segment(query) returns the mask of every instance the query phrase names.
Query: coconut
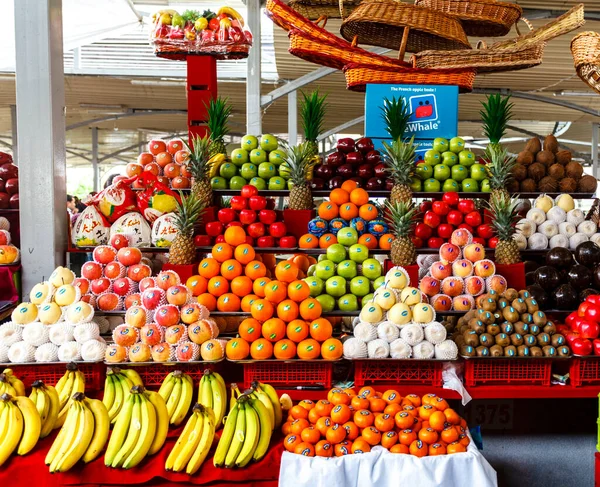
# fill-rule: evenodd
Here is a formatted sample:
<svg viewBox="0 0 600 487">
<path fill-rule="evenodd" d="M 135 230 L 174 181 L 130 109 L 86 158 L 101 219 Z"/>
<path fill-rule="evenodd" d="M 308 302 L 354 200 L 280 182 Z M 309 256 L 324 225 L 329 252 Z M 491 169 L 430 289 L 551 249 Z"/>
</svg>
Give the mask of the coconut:
<svg viewBox="0 0 600 487">
<path fill-rule="evenodd" d="M 546 214 L 543 209 L 537 208 L 532 208 L 532 209 L 528 211 L 526 218 L 530 220 L 536 224 L 537 225 L 541 225 L 546 219 Z"/>
<path fill-rule="evenodd" d="M 566 221 L 566 211 L 561 208 L 557 206 L 556 206 L 552 208 L 547 212 L 547 219 L 555 222 L 559 224 Z"/>
<path fill-rule="evenodd" d="M 590 220 L 588 220 L 581 222 L 577 227 L 577 232 L 582 233 L 589 237 L 590 237 L 595 233 L 596 233 L 598 228 L 597 227 L 596 223 Z"/>
<path fill-rule="evenodd" d="M 528 166 L 528 176 L 532 179 L 537 182 L 541 180 L 546 174 L 546 167 L 543 163 L 536 162 Z"/>
<path fill-rule="evenodd" d="M 579 244 L 580 244 L 589 240 L 588 236 L 582 233 L 577 233 L 570 237 L 569 242 L 569 247 L 571 250 L 575 250 Z"/>
<path fill-rule="evenodd" d="M 568 178 L 572 178 L 576 180 L 578 180 L 582 177 L 583 173 L 583 168 L 580 163 L 574 161 L 570 161 L 566 166 L 566 175 Z"/>
<path fill-rule="evenodd" d="M 574 209 L 575 206 L 573 198 L 568 194 L 561 194 L 556 197 L 555 202 L 556 206 L 561 207 L 564 211 L 568 212 Z"/>
<path fill-rule="evenodd" d="M 570 151 L 566 150 L 560 150 L 555 154 L 555 158 L 556 162 L 562 165 L 566 165 L 571 161 L 572 157 L 572 155 Z"/>
<path fill-rule="evenodd" d="M 547 195 L 544 195 L 546 194 L 538 196 L 534 202 L 534 208 L 538 208 L 542 210 L 546 213 L 554 206 L 554 202 L 552 198 Z"/>
<path fill-rule="evenodd" d="M 529 178 L 522 181 L 521 180 L 520 186 L 520 190 L 523 192 L 535 192 L 537 188 L 537 184 L 536 183 L 533 179 Z"/>
<path fill-rule="evenodd" d="M 518 154 L 517 159 L 516 161 L 518 165 L 522 165 L 526 166 L 534 162 L 535 157 L 534 154 L 526 150 L 524 150 Z"/>
<path fill-rule="evenodd" d="M 548 171 L 548 175 L 557 180 L 559 180 L 563 178 L 565 174 L 565 169 L 563 165 L 557 163 L 553 163 L 549 168 Z"/>
<path fill-rule="evenodd" d="M 571 223 L 576 226 L 580 224 L 581 222 L 585 220 L 585 215 L 583 211 L 579 209 L 573 209 L 567 212 L 567 222 Z"/>
<path fill-rule="evenodd" d="M 542 148 L 540 140 L 536 137 L 530 139 L 527 143 L 524 150 L 536 155 Z"/>
<path fill-rule="evenodd" d="M 517 193 L 519 190 L 519 181 L 518 181 L 514 179 L 510 179 L 506 184 L 506 190 L 510 193 Z"/>
<path fill-rule="evenodd" d="M 539 181 L 538 187 L 539 191 L 546 192 L 556 192 L 558 188 L 558 184 L 557 180 L 550 176 L 546 176 Z"/>
<path fill-rule="evenodd" d="M 553 153 L 557 153 L 559 149 L 559 145 L 558 141 L 554 135 L 548 135 L 544 140 L 543 148 L 545 151 L 549 151 Z"/>
<path fill-rule="evenodd" d="M 549 242 L 549 246 L 551 249 L 557 247 L 569 248 L 569 237 L 565 235 L 559 234 L 552 237 Z"/>
<path fill-rule="evenodd" d="M 570 222 L 564 222 L 559 224 L 559 233 L 567 237 L 570 237 L 576 233 L 577 233 L 576 225 Z"/>
<path fill-rule="evenodd" d="M 577 181 L 571 177 L 567 177 L 567 178 L 562 179 L 559 184 L 559 188 L 561 192 L 563 192 L 572 193 L 576 191 L 577 187 Z"/>
<path fill-rule="evenodd" d="M 526 166 L 522 164 L 516 164 L 512 172 L 512 174 L 513 178 L 517 181 L 522 181 L 527 178 L 528 172 Z"/>
<path fill-rule="evenodd" d="M 530 237 L 536 230 L 536 224 L 531 220 L 525 218 L 518 221 L 516 225 L 517 230 L 526 238 Z"/>
<path fill-rule="evenodd" d="M 585 193 L 593 193 L 596 191 L 598 182 L 596 178 L 590 175 L 585 175 L 579 180 L 578 187 L 578 191 Z"/>
<path fill-rule="evenodd" d="M 545 150 L 543 150 L 536 154 L 536 162 L 542 163 L 548 167 L 554 163 L 555 162 L 555 158 L 553 153 L 549 151 Z"/>
<path fill-rule="evenodd" d="M 538 250 L 542 250 L 547 248 L 549 243 L 547 237 L 541 233 L 534 233 L 528 240 L 528 245 L 530 249 Z"/>
<path fill-rule="evenodd" d="M 526 237 L 519 233 L 517 233 L 513 235 L 513 239 L 517 244 L 519 250 L 525 250 L 527 247 L 528 241 Z"/>
</svg>

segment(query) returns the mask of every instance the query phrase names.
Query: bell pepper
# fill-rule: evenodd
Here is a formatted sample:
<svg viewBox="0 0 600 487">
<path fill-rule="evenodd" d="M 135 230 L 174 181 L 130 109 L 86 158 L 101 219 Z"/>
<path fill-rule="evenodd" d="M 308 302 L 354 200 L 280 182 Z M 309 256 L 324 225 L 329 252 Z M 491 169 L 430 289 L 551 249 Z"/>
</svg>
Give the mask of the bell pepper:
<svg viewBox="0 0 600 487">
<path fill-rule="evenodd" d="M 600 305 L 600 295 L 589 295 L 586 299 L 586 301 L 596 305 Z"/>
<path fill-rule="evenodd" d="M 577 338 L 571 343 L 571 347 L 573 351 L 574 355 L 583 356 L 588 356 L 592 354 L 593 348 L 592 342 L 593 341 L 581 338 Z"/>
<path fill-rule="evenodd" d="M 594 321 L 584 320 L 579 323 L 578 331 L 580 334 L 581 338 L 592 339 L 598 338 L 600 331 L 600 325 Z"/>
<path fill-rule="evenodd" d="M 582 317 L 582 319 L 585 315 L 585 312 L 588 307 L 592 305 L 592 303 L 585 301 L 579 305 L 577 312 L 578 316 Z"/>
<path fill-rule="evenodd" d="M 584 318 L 587 320 L 592 321 L 597 323 L 600 322 L 600 305 L 592 304 L 594 303 L 589 303 L 589 304 L 586 309 L 584 314 Z"/>
<path fill-rule="evenodd" d="M 572 312 L 567 316 L 565 320 L 565 324 L 569 326 L 572 330 L 574 328 L 574 324 L 577 317 L 578 317 L 578 313 L 575 311 L 573 312 Z"/>
<path fill-rule="evenodd" d="M 566 334 L 565 337 L 569 346 L 571 346 L 573 341 L 574 341 L 579 338 L 580 338 L 580 336 L 579 332 L 573 331 L 572 331 Z"/>
<path fill-rule="evenodd" d="M 595 355 L 599 355 L 600 357 L 600 339 L 594 339 L 592 343 L 593 343 L 594 356 Z"/>
</svg>

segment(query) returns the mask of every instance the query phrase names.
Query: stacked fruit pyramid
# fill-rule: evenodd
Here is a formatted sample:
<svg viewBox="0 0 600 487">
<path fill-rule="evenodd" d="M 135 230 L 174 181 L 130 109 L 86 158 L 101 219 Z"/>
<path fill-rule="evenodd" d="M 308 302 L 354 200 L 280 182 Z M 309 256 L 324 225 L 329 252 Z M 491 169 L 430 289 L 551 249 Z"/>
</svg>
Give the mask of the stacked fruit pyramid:
<svg viewBox="0 0 600 487">
<path fill-rule="evenodd" d="M 153 139 L 148 144 L 148 151 L 141 153 L 138 157 L 137 162 L 127 164 L 126 169 L 126 173 L 127 177 L 133 177 L 141 175 L 145 170 L 157 176 L 158 181 L 174 189 L 189 189 L 191 186 L 191 173 L 187 166 L 189 155 L 189 150 L 181 139 L 173 139 L 167 142 L 159 139 Z M 137 181 L 133 187 L 138 187 Z"/>
</svg>

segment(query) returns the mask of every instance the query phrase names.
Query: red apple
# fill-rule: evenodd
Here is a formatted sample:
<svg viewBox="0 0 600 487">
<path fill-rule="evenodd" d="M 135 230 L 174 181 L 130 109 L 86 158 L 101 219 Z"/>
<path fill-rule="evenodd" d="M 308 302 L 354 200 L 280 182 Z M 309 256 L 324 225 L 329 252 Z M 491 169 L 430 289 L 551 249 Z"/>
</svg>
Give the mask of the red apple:
<svg viewBox="0 0 600 487">
<path fill-rule="evenodd" d="M 152 272 L 151 268 L 147 265 L 143 264 L 137 264 L 132 266 L 127 269 L 127 276 L 135 282 L 140 282 L 143 278 L 151 276 Z"/>
<path fill-rule="evenodd" d="M 460 211 L 456 210 L 452 210 L 450 211 L 449 211 L 446 217 L 447 222 L 452 225 L 456 226 L 460 225 L 463 221 L 463 213 Z"/>
<path fill-rule="evenodd" d="M 227 228 L 235 226 L 239 226 L 242 227 L 244 226 L 241 222 L 237 221 L 231 221 L 233 222 L 230 222 L 224 227 Z"/>
<path fill-rule="evenodd" d="M 420 238 L 415 236 L 412 236 L 411 239 L 412 242 L 416 249 L 417 248 L 422 248 L 423 246 L 423 239 Z"/>
<path fill-rule="evenodd" d="M 273 210 L 264 209 L 259 211 L 258 217 L 260 222 L 266 225 L 267 225 L 271 224 L 275 222 L 277 217 L 276 212 Z"/>
<path fill-rule="evenodd" d="M 464 229 L 468 230 L 472 235 L 474 232 L 474 228 L 469 225 L 465 223 L 460 224 L 457 228 Z"/>
<path fill-rule="evenodd" d="M 432 206 L 432 201 L 428 200 L 424 200 L 426 201 L 421 202 L 419 206 L 419 210 L 421 213 L 425 213 L 431 210 Z"/>
<path fill-rule="evenodd" d="M 293 248 L 297 246 L 297 242 L 296 237 L 292 236 L 286 236 L 279 239 L 279 246 L 282 248 Z"/>
<path fill-rule="evenodd" d="M 497 246 L 499 239 L 498 237 L 493 237 L 488 240 L 488 246 L 493 249 L 495 249 Z"/>
<path fill-rule="evenodd" d="M 165 298 L 165 293 L 162 289 L 156 288 L 150 288 L 141 293 L 141 302 L 144 307 L 149 310 L 153 310 L 157 308 L 164 302 Z"/>
<path fill-rule="evenodd" d="M 365 155 L 365 161 L 371 164 L 375 165 L 380 163 L 381 161 L 381 156 L 378 150 L 372 150 Z"/>
<path fill-rule="evenodd" d="M 5 189 L 5 184 L 6 184 L 4 180 L 0 179 L 0 192 L 6 192 Z"/>
<path fill-rule="evenodd" d="M 458 210 L 466 214 L 473 212 L 475 209 L 475 203 L 473 200 L 469 199 L 461 199 L 458 204 Z"/>
<path fill-rule="evenodd" d="M 93 254 L 93 259 L 97 262 L 101 264 L 105 265 L 115 260 L 117 253 L 115 249 L 109 246 L 99 246 L 94 249 Z"/>
<path fill-rule="evenodd" d="M 252 196 L 258 195 L 259 191 L 258 190 L 255 186 L 249 185 L 244 185 L 241 190 L 241 196 L 245 198 L 249 198 Z"/>
<path fill-rule="evenodd" d="M 493 226 L 489 224 L 481 224 L 477 229 L 477 234 L 481 237 L 485 239 L 489 239 L 489 238 L 493 237 L 495 232 Z"/>
<path fill-rule="evenodd" d="M 10 196 L 5 192 L 1 192 L 0 195 L 0 209 L 8 209 L 10 206 Z"/>
<path fill-rule="evenodd" d="M 443 238 L 437 237 L 433 237 L 428 240 L 428 247 L 431 248 L 440 248 L 442 244 L 443 244 L 445 240 Z"/>
<path fill-rule="evenodd" d="M 217 215 L 218 221 L 224 224 L 225 224 L 235 220 L 237 215 L 235 210 L 231 208 L 223 208 L 218 211 Z"/>
<path fill-rule="evenodd" d="M 168 303 L 179 307 L 185 305 L 188 301 L 190 295 L 189 291 L 185 285 L 178 285 L 172 286 L 166 290 L 166 298 Z"/>
<path fill-rule="evenodd" d="M 262 223 L 253 223 L 248 226 L 247 231 L 248 235 L 249 235 L 254 238 L 256 238 L 264 236 L 266 231 L 265 225 Z"/>
<path fill-rule="evenodd" d="M 91 281 L 97 279 L 101 278 L 103 274 L 103 270 L 102 265 L 96 262 L 91 261 L 83 264 L 81 271 L 81 276 Z"/>
<path fill-rule="evenodd" d="M 326 180 L 334 176 L 335 170 L 334 166 L 330 165 L 318 164 L 314 169 L 314 176 L 321 179 Z"/>
<path fill-rule="evenodd" d="M 374 169 L 372 165 L 368 164 L 361 164 L 358 168 L 356 172 L 357 176 L 358 176 L 364 179 L 368 179 L 374 176 Z"/>
<path fill-rule="evenodd" d="M 221 243 L 225 242 L 224 235 L 218 235 L 215 240 L 215 244 Z"/>
<path fill-rule="evenodd" d="M 420 222 L 415 227 L 414 233 L 416 237 L 420 238 L 421 239 L 426 240 L 430 238 L 432 234 L 432 228 L 424 223 Z"/>
<path fill-rule="evenodd" d="M 439 215 L 438 215 L 432 211 L 427 211 L 424 216 L 423 219 L 423 223 L 424 223 L 432 228 L 437 228 L 440 224 L 441 223 Z"/>
<path fill-rule="evenodd" d="M 457 192 L 447 192 L 442 196 L 442 200 L 446 203 L 451 207 L 455 207 L 458 205 L 459 201 L 459 196 Z"/>
<path fill-rule="evenodd" d="M 139 281 L 139 292 L 143 292 L 147 289 L 154 287 L 156 287 L 156 282 L 154 278 L 152 277 L 146 277 Z"/>
<path fill-rule="evenodd" d="M 344 182 L 345 180 L 343 177 L 339 176 L 334 176 L 333 178 L 329 180 L 328 187 L 330 189 L 340 188 Z"/>
<path fill-rule="evenodd" d="M 200 247 L 209 246 L 212 244 L 212 239 L 210 236 L 206 235 L 198 235 L 194 237 L 194 244 L 196 247 Z M 222 236 L 222 234 L 220 234 L 216 237 Z"/>
<path fill-rule="evenodd" d="M 486 240 L 484 238 L 480 237 L 473 237 L 472 242 L 480 245 L 484 247 L 485 247 Z"/>
<path fill-rule="evenodd" d="M 11 209 L 18 209 L 19 207 L 19 194 L 17 193 L 18 194 L 14 194 L 10 197 L 9 204 Z"/>
<path fill-rule="evenodd" d="M 275 241 L 273 237 L 269 236 L 262 236 L 257 239 L 257 246 L 261 248 L 272 247 L 274 247 L 275 243 Z"/>
<path fill-rule="evenodd" d="M 482 224 L 482 219 L 481 214 L 477 211 L 473 211 L 465 215 L 464 220 L 465 223 L 472 227 L 477 227 Z"/>
<path fill-rule="evenodd" d="M 257 215 L 256 211 L 248 209 L 244 209 L 240 211 L 239 215 L 239 219 L 241 223 L 247 225 L 255 222 L 257 217 Z"/>
<path fill-rule="evenodd" d="M 10 180 L 8 179 L 18 178 L 18 167 L 11 163 L 7 163 L 0 166 L 0 178 L 5 181 Z"/>
<path fill-rule="evenodd" d="M 445 239 L 450 239 L 451 235 L 454 230 L 454 226 L 450 224 L 446 223 L 443 223 L 438 226 L 437 230 L 438 236 Z"/>
<path fill-rule="evenodd" d="M 231 207 L 231 209 L 239 211 L 248 207 L 248 198 L 246 198 L 242 196 L 237 196 L 237 195 L 232 197 L 230 201 Z"/>
<path fill-rule="evenodd" d="M 326 160 L 326 164 L 335 167 L 333 168 L 340 166 L 345 163 L 345 157 L 344 153 L 340 152 L 333 152 L 328 156 Z"/>
<path fill-rule="evenodd" d="M 19 192 L 19 188 L 18 179 L 16 178 L 11 178 L 6 181 L 5 185 L 5 189 L 8 194 L 11 195 L 17 194 Z"/>
<path fill-rule="evenodd" d="M 128 278 L 117 278 L 113 283 L 113 292 L 119 296 L 124 297 L 134 289 L 134 283 Z"/>
<path fill-rule="evenodd" d="M 116 261 L 108 263 L 104 269 L 104 276 L 110 279 L 115 279 L 120 278 L 125 276 L 126 271 L 124 266 Z"/>
<path fill-rule="evenodd" d="M 141 261 L 142 256 L 141 252 L 138 248 L 132 247 L 125 247 L 118 250 L 117 255 L 117 261 L 127 267 L 139 264 Z"/>
<path fill-rule="evenodd" d="M 446 202 L 442 201 L 434 201 L 432 204 L 432 211 L 438 215 L 443 216 L 448 214 L 450 210 L 449 206 Z"/>
<path fill-rule="evenodd" d="M 355 146 L 357 150 L 364 154 L 366 154 L 374 150 L 374 146 L 372 141 L 370 138 L 364 137 L 356 141 Z"/>
<path fill-rule="evenodd" d="M 354 173 L 354 169 L 352 165 L 348 163 L 346 163 L 336 168 L 336 174 L 339 176 L 345 177 L 349 177 L 353 175 Z"/>
<path fill-rule="evenodd" d="M 148 149 L 151 154 L 155 156 L 158 154 L 166 151 L 167 147 L 165 142 L 159 139 L 152 139 L 148 144 Z"/>
<path fill-rule="evenodd" d="M 110 241 L 110 245 L 116 249 L 116 250 L 120 250 L 121 249 L 129 246 L 129 239 L 127 236 L 120 234 L 116 234 L 111 237 Z"/>
<path fill-rule="evenodd" d="M 363 163 L 364 159 L 362 153 L 358 152 L 351 152 L 346 155 L 346 163 L 355 166 L 357 166 Z"/>
<path fill-rule="evenodd" d="M 223 233 L 224 228 L 223 224 L 219 221 L 212 221 L 214 222 L 210 222 L 205 225 L 205 230 L 207 235 L 212 237 L 216 237 L 218 235 Z"/>
<path fill-rule="evenodd" d="M 386 175 L 386 165 L 382 163 L 378 163 L 378 164 L 374 166 L 374 172 L 376 177 L 384 178 Z"/>
<path fill-rule="evenodd" d="M 256 195 L 249 198 L 249 205 L 250 209 L 257 211 L 259 211 L 266 208 L 267 206 L 267 201 L 265 197 L 257 195 Z"/>
<path fill-rule="evenodd" d="M 245 243 L 249 245 L 254 246 L 254 238 L 246 234 Z"/>
<path fill-rule="evenodd" d="M 492 222 L 492 215 L 488 209 L 484 209 L 483 212 L 483 223 L 486 224 L 491 224 Z"/>
<path fill-rule="evenodd" d="M 338 140 L 336 147 L 336 149 L 340 152 L 344 153 L 348 153 L 354 151 L 355 145 L 354 140 L 351 138 L 343 138 Z"/>
<path fill-rule="evenodd" d="M 111 286 L 111 281 L 106 278 L 99 278 L 91 281 L 90 285 L 90 289 L 93 294 L 99 295 L 110 290 Z"/>
<path fill-rule="evenodd" d="M 365 185 L 365 189 L 368 190 L 379 190 L 383 188 L 384 184 L 384 180 L 380 178 L 376 177 L 373 177 L 368 179 Z"/>
<path fill-rule="evenodd" d="M 287 228 L 284 222 L 276 222 L 269 225 L 269 233 L 272 237 L 279 238 L 283 237 L 285 236 L 287 232 Z"/>
</svg>

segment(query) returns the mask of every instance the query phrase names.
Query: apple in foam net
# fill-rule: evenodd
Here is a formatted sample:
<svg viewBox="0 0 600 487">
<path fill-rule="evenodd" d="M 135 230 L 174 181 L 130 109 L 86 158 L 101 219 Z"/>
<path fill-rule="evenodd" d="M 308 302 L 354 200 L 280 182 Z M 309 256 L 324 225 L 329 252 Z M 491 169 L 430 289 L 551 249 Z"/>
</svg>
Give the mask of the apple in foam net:
<svg viewBox="0 0 600 487">
<path fill-rule="evenodd" d="M 186 305 L 181 308 L 181 321 L 185 324 L 189 325 L 197 321 L 201 318 L 202 310 L 201 306 L 197 303 L 191 303 Z"/>
<path fill-rule="evenodd" d="M 445 311 L 449 311 L 452 307 L 452 299 L 448 296 L 443 294 L 439 294 L 431 298 L 431 305 L 433 306 L 434 310 L 440 312 Z"/>
<path fill-rule="evenodd" d="M 496 269 L 494 264 L 491 260 L 485 259 L 479 261 L 474 264 L 474 271 L 475 275 L 481 277 L 486 278 L 491 276 L 495 274 Z"/>
<path fill-rule="evenodd" d="M 129 246 L 129 240 L 127 236 L 120 234 L 116 234 L 111 237 L 110 241 L 110 245 L 117 250 L 119 250 Z"/>
<path fill-rule="evenodd" d="M 440 251 L 440 258 L 445 261 L 450 263 L 454 262 L 461 257 L 461 252 L 460 248 L 456 245 L 451 243 L 446 242 L 441 246 Z"/>
<path fill-rule="evenodd" d="M 142 258 L 142 253 L 138 248 L 132 247 L 125 247 L 118 250 L 117 255 L 117 261 L 127 267 L 135 265 L 140 263 Z"/>
<path fill-rule="evenodd" d="M 76 278 L 73 283 L 74 286 L 79 288 L 81 293 L 81 295 L 86 295 L 89 290 L 90 282 L 88 279 L 84 278 Z"/>
<path fill-rule="evenodd" d="M 132 306 L 127 309 L 125 316 L 125 323 L 136 328 L 140 328 L 146 324 L 147 320 L 147 315 L 146 311 L 143 307 L 139 306 Z"/>
<path fill-rule="evenodd" d="M 99 278 L 91 281 L 90 286 L 91 292 L 97 296 L 109 290 L 111 286 L 111 281 L 106 278 Z"/>
<path fill-rule="evenodd" d="M 86 262 L 81 269 L 82 277 L 91 280 L 99 279 L 103 275 L 103 271 L 102 267 L 99 263 L 95 262 Z"/>
<path fill-rule="evenodd" d="M 167 291 L 170 287 L 178 285 L 180 282 L 179 276 L 173 271 L 164 271 L 160 272 L 158 276 L 155 278 L 157 286 L 162 290 Z"/>
<path fill-rule="evenodd" d="M 107 246 L 99 246 L 94 249 L 93 254 L 93 259 L 97 262 L 101 264 L 105 265 L 115 260 L 116 256 L 116 251 L 114 248 Z"/>
<path fill-rule="evenodd" d="M 133 290 L 133 283 L 130 279 L 126 278 L 117 278 L 113 283 L 113 292 L 119 296 L 123 297 Z"/>
<path fill-rule="evenodd" d="M 151 276 L 152 271 L 150 267 L 144 264 L 138 264 L 129 267 L 127 271 L 127 276 L 135 282 L 139 282 L 143 279 Z"/>
<path fill-rule="evenodd" d="M 452 268 L 451 264 L 446 263 L 439 261 L 433 263 L 430 269 L 431 273 L 433 277 L 439 280 L 443 280 L 443 279 L 452 275 Z"/>
<path fill-rule="evenodd" d="M 419 288 L 422 292 L 428 296 L 434 296 L 440 292 L 440 281 L 434 277 L 426 276 L 420 281 Z"/>
<path fill-rule="evenodd" d="M 139 292 L 143 292 L 147 289 L 152 287 L 156 287 L 156 282 L 154 278 L 152 277 L 145 277 L 139 281 Z"/>
<path fill-rule="evenodd" d="M 447 295 L 451 297 L 456 297 L 463 293 L 464 287 L 463 279 L 450 277 L 443 280 L 441 284 L 441 289 L 442 293 Z"/>
<path fill-rule="evenodd" d="M 177 306 L 182 306 L 186 304 L 189 297 L 189 293 L 187 287 L 183 285 L 176 285 L 168 288 L 166 292 L 167 303 Z"/>
<path fill-rule="evenodd" d="M 473 266 L 472 262 L 466 259 L 459 259 L 452 264 L 453 275 L 459 277 L 464 278 L 472 275 L 473 271 Z"/>
<path fill-rule="evenodd" d="M 178 324 L 180 320 L 180 314 L 179 310 L 176 306 L 170 305 L 163 305 L 156 308 L 154 316 L 154 320 L 158 325 L 166 327 L 172 326 Z"/>
<path fill-rule="evenodd" d="M 470 276 L 465 279 L 465 292 L 470 295 L 477 296 L 481 294 L 485 291 L 485 282 L 482 277 L 474 276 Z"/>
<path fill-rule="evenodd" d="M 146 309 L 151 310 L 155 310 L 163 302 L 165 297 L 165 293 L 162 289 L 158 288 L 150 288 L 141 293 L 141 300 L 142 304 Z"/>
<path fill-rule="evenodd" d="M 485 258 L 485 250 L 484 246 L 478 243 L 472 243 L 468 245 L 463 249 L 463 254 L 465 258 L 472 262 L 476 262 Z"/>
<path fill-rule="evenodd" d="M 132 307 L 133 306 L 137 306 L 141 305 L 141 297 L 139 293 L 134 293 L 127 296 L 124 301 L 124 306 L 126 310 Z"/>
<path fill-rule="evenodd" d="M 125 276 L 125 269 L 123 265 L 118 262 L 114 261 L 109 263 L 108 263 L 104 269 L 104 276 L 110 279 L 116 279 Z"/>
</svg>

